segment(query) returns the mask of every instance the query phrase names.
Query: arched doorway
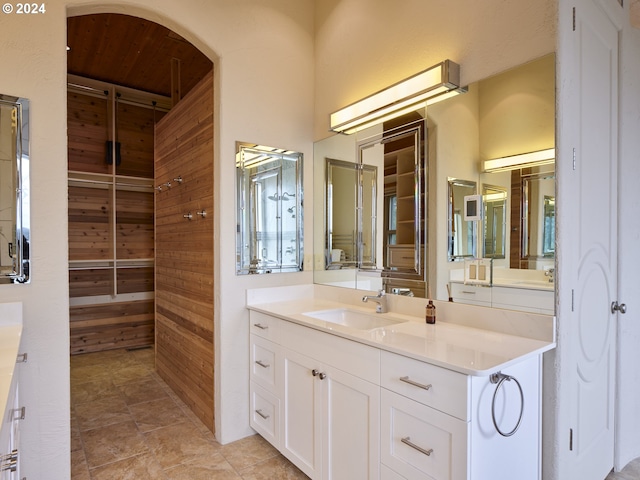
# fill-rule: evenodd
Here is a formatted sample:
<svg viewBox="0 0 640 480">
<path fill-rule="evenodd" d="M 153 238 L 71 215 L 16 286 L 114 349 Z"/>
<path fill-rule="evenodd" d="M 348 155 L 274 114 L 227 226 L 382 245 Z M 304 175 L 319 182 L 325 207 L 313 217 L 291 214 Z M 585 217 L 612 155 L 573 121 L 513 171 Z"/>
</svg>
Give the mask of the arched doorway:
<svg viewBox="0 0 640 480">
<path fill-rule="evenodd" d="M 111 12 L 68 17 L 68 60 L 69 268 L 71 354 L 78 354 L 126 348 L 133 349 L 156 346 L 156 371 L 210 430 L 214 431 L 213 364 L 214 353 L 213 322 L 213 62 L 177 33 L 157 23 L 138 17 Z M 181 151 L 184 144 L 198 147 Z M 198 128 L 197 139 L 188 138 Z"/>
</svg>

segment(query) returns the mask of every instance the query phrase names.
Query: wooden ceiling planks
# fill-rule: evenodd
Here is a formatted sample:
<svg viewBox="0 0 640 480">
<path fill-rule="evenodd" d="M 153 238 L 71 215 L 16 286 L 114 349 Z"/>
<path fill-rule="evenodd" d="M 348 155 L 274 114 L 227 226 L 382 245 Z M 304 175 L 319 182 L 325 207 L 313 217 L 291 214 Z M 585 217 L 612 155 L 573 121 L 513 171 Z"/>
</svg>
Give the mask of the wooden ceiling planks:
<svg viewBox="0 0 640 480">
<path fill-rule="evenodd" d="M 119 14 L 93 14 L 68 18 L 67 46 L 71 48 L 68 52 L 68 73 L 103 81 L 166 96 L 171 96 L 171 64 L 173 57 L 180 60 L 181 96 L 185 95 L 212 69 L 213 63 L 196 48 L 179 35 L 163 26 L 141 18 Z"/>
</svg>

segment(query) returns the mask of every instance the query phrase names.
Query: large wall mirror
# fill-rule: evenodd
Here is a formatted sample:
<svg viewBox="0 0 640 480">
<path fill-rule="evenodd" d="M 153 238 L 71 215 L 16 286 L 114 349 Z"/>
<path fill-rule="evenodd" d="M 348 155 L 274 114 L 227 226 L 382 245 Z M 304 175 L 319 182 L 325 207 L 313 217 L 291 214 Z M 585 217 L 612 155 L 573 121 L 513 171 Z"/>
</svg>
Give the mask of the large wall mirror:
<svg viewBox="0 0 640 480">
<path fill-rule="evenodd" d="M 493 273 L 493 286 L 519 289 L 516 293 L 527 297 L 529 288 L 549 292 L 549 309 L 537 309 L 516 305 L 512 308 L 547 313 L 554 308 L 555 222 L 555 55 L 551 54 L 467 86 L 467 93 L 433 104 L 414 114 L 427 126 L 413 153 L 421 172 L 409 192 L 392 194 L 389 161 L 383 146 L 379 146 L 381 161 L 361 147 L 373 139 L 382 139 L 387 129 L 386 125 L 377 125 L 351 135 L 335 135 L 315 143 L 314 151 L 314 281 L 318 283 L 373 290 L 383 287 L 389 293 L 406 293 L 446 300 L 454 283 L 464 283 L 465 260 L 489 258 Z M 377 251 L 375 269 L 355 264 L 348 269 L 332 266 L 326 227 L 327 163 L 330 159 L 378 166 L 378 189 L 375 242 Z M 421 207 L 421 212 L 401 219 L 422 231 L 411 244 L 410 255 L 405 248 L 404 258 L 420 276 L 423 287 L 392 285 L 385 280 L 389 272 L 389 258 L 395 253 L 393 245 L 407 245 L 397 239 L 401 212 L 398 207 L 401 200 Z M 476 220 L 465 220 L 463 205 L 465 196 L 476 194 L 482 203 Z M 344 208 L 357 213 L 358 205 L 344 204 Z M 357 239 L 360 231 L 351 236 Z"/>
<path fill-rule="evenodd" d="M 30 279 L 30 251 L 29 182 L 29 103 L 27 99 L 0 94 L 0 283 L 27 283 Z"/>
<path fill-rule="evenodd" d="M 260 274 L 298 271 L 302 270 L 303 244 L 302 153 L 288 150 L 238 142 L 236 157 L 237 203 L 237 274 Z"/>
</svg>

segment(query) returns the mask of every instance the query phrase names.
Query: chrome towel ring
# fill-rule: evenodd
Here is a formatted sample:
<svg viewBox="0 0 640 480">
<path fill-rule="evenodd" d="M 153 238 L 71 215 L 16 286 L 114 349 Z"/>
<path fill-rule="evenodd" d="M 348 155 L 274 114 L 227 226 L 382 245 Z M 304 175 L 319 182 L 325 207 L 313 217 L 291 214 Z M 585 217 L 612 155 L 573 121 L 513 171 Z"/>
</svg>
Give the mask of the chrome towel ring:
<svg viewBox="0 0 640 480">
<path fill-rule="evenodd" d="M 497 384 L 495 391 L 493 395 L 491 410 L 492 418 L 494 426 L 497 432 L 504 437 L 510 437 L 516 433 L 521 423 L 524 411 L 524 394 L 520 382 L 515 377 L 498 372 L 490 375 L 490 382 L 493 384 Z M 513 380 L 516 384 L 519 390 L 521 402 L 521 407 L 518 420 L 514 428 L 509 432 L 503 432 L 497 424 L 495 410 L 495 403 L 497 394 L 505 380 L 509 381 Z"/>
</svg>

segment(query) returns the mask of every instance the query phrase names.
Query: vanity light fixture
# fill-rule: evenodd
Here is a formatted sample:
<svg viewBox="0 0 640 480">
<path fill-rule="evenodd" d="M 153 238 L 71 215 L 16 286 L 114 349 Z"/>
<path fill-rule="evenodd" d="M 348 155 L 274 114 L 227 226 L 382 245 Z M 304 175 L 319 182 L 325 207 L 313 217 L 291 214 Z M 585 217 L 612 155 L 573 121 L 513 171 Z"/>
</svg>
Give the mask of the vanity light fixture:
<svg viewBox="0 0 640 480">
<path fill-rule="evenodd" d="M 497 172 L 544 165 L 551 164 L 555 162 L 555 148 L 548 149 L 498 158 L 484 161 L 483 170 L 485 172 Z"/>
<path fill-rule="evenodd" d="M 339 110 L 330 115 L 330 130 L 346 134 L 351 134 L 368 127 L 389 120 L 450 97 L 468 90 L 459 86 L 460 66 L 448 59 L 421 72 Z"/>
</svg>

